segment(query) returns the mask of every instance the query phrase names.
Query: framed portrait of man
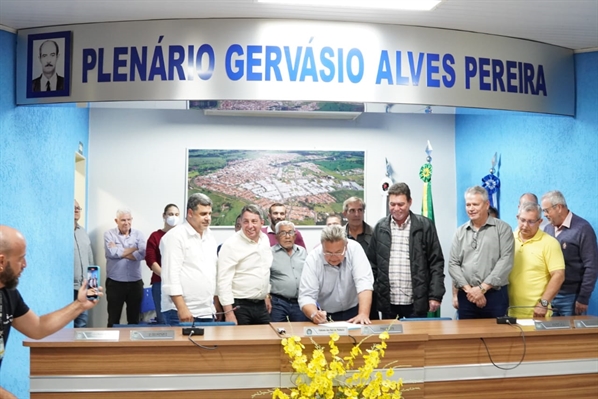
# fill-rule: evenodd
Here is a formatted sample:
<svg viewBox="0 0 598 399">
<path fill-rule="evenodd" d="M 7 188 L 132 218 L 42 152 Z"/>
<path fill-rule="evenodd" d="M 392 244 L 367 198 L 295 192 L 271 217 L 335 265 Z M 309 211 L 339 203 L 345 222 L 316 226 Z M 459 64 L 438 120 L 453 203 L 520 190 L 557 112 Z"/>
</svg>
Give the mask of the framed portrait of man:
<svg viewBox="0 0 598 399">
<path fill-rule="evenodd" d="M 56 32 L 37 34 L 32 34 L 28 36 L 27 57 L 27 98 L 54 97 L 70 96 L 71 37 L 72 31 L 64 31 L 62 32 Z"/>
</svg>

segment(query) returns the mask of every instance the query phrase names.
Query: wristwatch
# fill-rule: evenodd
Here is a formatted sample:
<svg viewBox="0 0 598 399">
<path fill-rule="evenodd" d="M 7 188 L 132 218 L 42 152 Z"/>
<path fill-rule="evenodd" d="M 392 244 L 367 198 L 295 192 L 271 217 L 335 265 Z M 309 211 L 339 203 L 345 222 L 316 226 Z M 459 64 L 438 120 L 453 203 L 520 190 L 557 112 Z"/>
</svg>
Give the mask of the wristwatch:
<svg viewBox="0 0 598 399">
<path fill-rule="evenodd" d="M 539 302 L 543 308 L 544 307 L 547 308 L 550 304 L 547 300 L 543 299 L 540 299 Z"/>
</svg>

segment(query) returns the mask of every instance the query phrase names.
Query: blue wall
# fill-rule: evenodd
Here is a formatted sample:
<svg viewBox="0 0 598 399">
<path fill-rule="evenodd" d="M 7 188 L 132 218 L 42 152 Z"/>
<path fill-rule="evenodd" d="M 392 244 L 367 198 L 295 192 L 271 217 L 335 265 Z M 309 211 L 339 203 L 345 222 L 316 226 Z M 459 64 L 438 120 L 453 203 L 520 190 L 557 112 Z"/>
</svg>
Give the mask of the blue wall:
<svg viewBox="0 0 598 399">
<path fill-rule="evenodd" d="M 564 195 L 571 210 L 591 223 L 598 232 L 598 52 L 575 54 L 576 91 L 577 95 L 575 118 L 510 112 L 461 110 L 456 117 L 456 147 L 457 193 L 463 193 L 468 187 L 481 183 L 481 178 L 488 173 L 494 152 L 498 152 L 501 162 L 499 172 L 501 186 L 499 202 L 501 218 L 516 228 L 516 215 L 519 197 L 524 192 L 534 192 L 539 197 L 549 190 L 560 190 Z M 457 208 L 459 225 L 467 220 L 463 195 L 459 195 Z M 598 316 L 598 289 L 595 290 L 591 300 L 589 312 Z"/>
<path fill-rule="evenodd" d="M 89 112 L 74 105 L 59 106 L 15 107 L 15 69 L 16 35 L 0 30 L 0 82 L 0 146 L 0 224 L 10 225 L 22 231 L 27 240 L 27 266 L 22 275 L 19 290 L 29 306 L 36 314 L 41 315 L 63 307 L 72 301 L 73 243 L 74 158 L 80 141 L 88 148 L 88 134 Z M 19 398 L 29 398 L 29 352 L 22 344 L 23 335 L 12 329 L 0 375 L 0 385 L 12 392 Z"/>
</svg>

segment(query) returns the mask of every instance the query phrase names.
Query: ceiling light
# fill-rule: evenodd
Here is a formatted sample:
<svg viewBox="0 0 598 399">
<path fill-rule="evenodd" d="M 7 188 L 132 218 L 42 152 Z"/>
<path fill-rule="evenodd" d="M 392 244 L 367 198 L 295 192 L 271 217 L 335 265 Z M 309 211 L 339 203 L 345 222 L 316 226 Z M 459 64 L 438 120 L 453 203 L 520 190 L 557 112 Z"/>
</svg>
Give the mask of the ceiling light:
<svg viewBox="0 0 598 399">
<path fill-rule="evenodd" d="M 381 9 L 390 10 L 406 10 L 429 11 L 436 7 L 443 0 L 255 0 L 259 3 L 266 3 L 290 5 L 305 6 L 331 7 L 348 8 Z"/>
</svg>

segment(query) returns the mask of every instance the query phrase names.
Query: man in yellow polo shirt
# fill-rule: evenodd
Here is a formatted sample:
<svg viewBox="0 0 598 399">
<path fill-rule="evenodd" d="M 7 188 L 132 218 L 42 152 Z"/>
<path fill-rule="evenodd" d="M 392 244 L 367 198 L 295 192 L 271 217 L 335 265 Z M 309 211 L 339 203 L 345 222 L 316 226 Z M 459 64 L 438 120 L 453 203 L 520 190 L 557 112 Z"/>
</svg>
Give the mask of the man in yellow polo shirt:
<svg viewBox="0 0 598 399">
<path fill-rule="evenodd" d="M 565 274 L 565 267 L 564 258 L 558 241 L 538 228 L 542 222 L 540 206 L 536 203 L 525 202 L 519 208 L 517 217 L 518 221 L 518 228 L 514 233 L 515 244 L 514 265 L 509 276 L 509 302 L 510 308 L 509 315 L 519 318 L 545 317 L 549 310 L 550 303 L 558 292 L 564 280 Z"/>
</svg>

